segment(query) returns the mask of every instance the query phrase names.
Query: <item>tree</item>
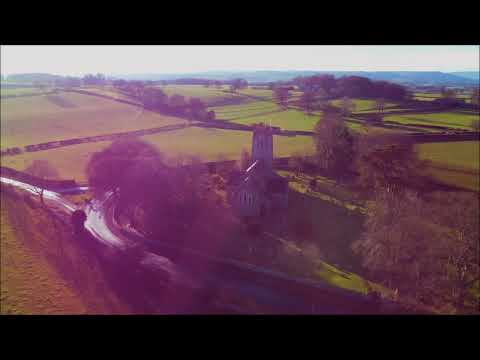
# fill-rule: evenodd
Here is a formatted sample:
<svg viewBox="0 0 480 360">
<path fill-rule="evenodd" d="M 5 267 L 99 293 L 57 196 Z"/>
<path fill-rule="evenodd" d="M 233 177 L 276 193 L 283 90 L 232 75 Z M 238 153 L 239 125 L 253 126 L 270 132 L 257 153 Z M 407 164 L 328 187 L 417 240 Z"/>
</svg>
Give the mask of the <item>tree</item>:
<svg viewBox="0 0 480 360">
<path fill-rule="evenodd" d="M 287 109 L 288 103 L 288 99 L 290 95 L 289 88 L 280 86 L 278 86 L 274 88 L 274 97 L 277 103 L 278 103 L 285 109 Z"/>
<path fill-rule="evenodd" d="M 471 193 L 438 193 L 423 197 L 411 190 L 406 190 L 400 194 L 379 189 L 372 201 L 367 203 L 365 230 L 360 239 L 353 244 L 352 248 L 354 252 L 362 256 L 362 263 L 373 279 L 393 289 L 398 289 L 401 295 L 414 299 L 420 303 L 438 308 L 453 307 L 459 312 L 468 309 L 478 312 L 478 299 L 476 304 L 470 292 L 474 283 L 479 281 L 479 262 L 478 199 L 476 195 Z"/>
<path fill-rule="evenodd" d="M 180 115 L 180 114 L 184 114 L 186 111 L 187 106 L 187 102 L 184 96 L 178 94 L 174 94 L 169 98 L 168 103 L 169 107 L 173 110 L 173 112 Z"/>
<path fill-rule="evenodd" d="M 377 98 L 375 102 L 375 109 L 376 109 L 378 114 L 383 114 L 385 105 L 385 100 L 382 98 Z"/>
<path fill-rule="evenodd" d="M 298 177 L 300 172 L 301 172 L 303 163 L 301 154 L 299 153 L 294 153 L 290 158 L 288 162 L 288 165 L 291 170 L 293 170 L 294 174 Z"/>
<path fill-rule="evenodd" d="M 303 111 L 307 113 L 307 114 L 311 114 L 311 113 L 313 109 L 315 98 L 314 93 L 310 91 L 306 91 L 304 92 L 303 92 L 299 100 L 299 104 Z"/>
<path fill-rule="evenodd" d="M 158 88 L 150 87 L 144 88 L 143 85 L 136 84 L 133 90 L 142 102 L 145 108 L 155 110 L 159 110 L 163 108 L 168 101 L 168 97 L 162 90 Z"/>
<path fill-rule="evenodd" d="M 455 90 L 451 89 L 449 89 L 443 86 L 441 89 L 440 94 L 441 92 L 441 97 L 445 99 L 454 99 L 456 98 L 456 94 Z"/>
<path fill-rule="evenodd" d="M 206 116 L 206 120 L 209 121 L 214 121 L 216 119 L 216 115 L 215 111 L 208 111 Z"/>
<path fill-rule="evenodd" d="M 471 103 L 474 105 L 480 105 L 480 88 L 477 88 L 473 90 L 471 97 Z"/>
<path fill-rule="evenodd" d="M 58 178 L 58 173 L 50 164 L 47 160 L 34 160 L 25 170 L 26 173 L 33 176 L 38 178 L 40 180 L 38 186 L 33 187 L 34 192 L 39 195 L 41 203 L 44 204 L 44 197 L 43 199 L 45 185 L 42 180 L 53 179 Z"/>
<path fill-rule="evenodd" d="M 239 79 L 234 79 L 231 84 L 231 86 L 230 88 L 232 92 L 236 92 L 238 90 L 248 87 L 248 83 L 246 80 L 238 78 Z"/>
<path fill-rule="evenodd" d="M 190 98 L 189 102 L 189 106 L 190 114 L 192 120 L 199 120 L 201 121 L 206 119 L 207 112 L 206 111 L 207 107 L 206 107 L 205 103 L 198 98 Z"/>
<path fill-rule="evenodd" d="M 317 161 L 320 167 L 331 174 L 340 176 L 345 174 L 349 171 L 353 158 L 353 153 L 354 139 L 348 128 L 339 114 L 326 112 L 322 119 L 318 121 L 314 129 L 314 140 L 316 148 L 316 155 Z"/>
<path fill-rule="evenodd" d="M 349 116 L 354 110 L 355 112 L 356 107 L 355 103 L 349 98 L 345 96 L 345 97 L 342 98 L 341 105 L 342 115 L 345 116 Z"/>
<path fill-rule="evenodd" d="M 423 172 L 429 162 L 419 159 L 413 143 L 399 139 L 394 136 L 374 134 L 368 134 L 358 137 L 356 144 L 354 163 L 358 174 L 357 183 L 360 187 L 370 190 L 382 189 L 388 192 L 395 192 L 399 193 L 409 187 L 421 188 L 425 186 Z"/>
<path fill-rule="evenodd" d="M 123 139 L 114 142 L 108 147 L 100 151 L 93 154 L 87 166 L 87 176 L 89 185 L 96 194 L 102 194 L 108 191 L 113 191 L 121 194 L 125 176 L 136 164 L 144 164 L 145 162 L 154 163 L 163 163 L 163 156 L 151 144 L 135 139 Z"/>
</svg>

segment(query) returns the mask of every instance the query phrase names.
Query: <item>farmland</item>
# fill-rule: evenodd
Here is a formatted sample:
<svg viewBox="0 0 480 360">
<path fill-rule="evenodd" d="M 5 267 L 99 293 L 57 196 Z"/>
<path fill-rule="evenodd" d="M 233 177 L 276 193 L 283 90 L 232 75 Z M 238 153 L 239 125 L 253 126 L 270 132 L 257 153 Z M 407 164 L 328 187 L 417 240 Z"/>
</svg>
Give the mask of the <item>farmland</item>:
<svg viewBox="0 0 480 360">
<path fill-rule="evenodd" d="M 251 132 L 191 127 L 186 129 L 152 135 L 143 136 L 142 139 L 152 143 L 168 157 L 180 156 L 196 156 L 205 160 L 216 160 L 220 157 L 227 159 L 238 159 L 243 148 L 250 149 Z M 81 144 L 61 148 L 22 154 L 15 156 L 2 158 L 2 166 L 7 166 L 19 170 L 25 169 L 34 159 L 48 159 L 52 166 L 56 168 L 61 178 L 73 178 L 80 181 L 86 181 L 85 169 L 88 162 L 93 153 L 100 150 L 109 145 L 109 141 Z M 307 136 L 285 137 L 276 136 L 274 143 L 274 151 L 276 156 L 288 156 L 294 153 L 311 153 L 313 149 L 313 140 Z"/>
<path fill-rule="evenodd" d="M 421 159 L 429 160 L 432 162 L 432 166 L 428 171 L 433 177 L 447 184 L 453 185 L 472 190 L 480 191 L 480 142 L 476 141 L 467 141 L 463 142 L 435 143 L 417 145 L 418 154 Z"/>
<path fill-rule="evenodd" d="M 354 112 L 367 112 L 371 110 L 375 110 L 376 102 L 375 100 L 371 99 L 365 99 L 353 98 L 355 99 L 351 99 L 353 103 L 354 105 L 355 103 L 355 108 Z M 386 109 L 387 109 L 398 106 L 399 104 L 391 102 L 385 102 L 384 107 Z M 342 100 L 341 99 L 337 99 L 332 101 L 333 106 L 341 107 Z"/>
<path fill-rule="evenodd" d="M 242 97 L 234 93 L 230 93 L 224 88 L 205 87 L 202 85 L 166 85 L 159 87 L 169 96 L 176 94 L 181 95 L 187 98 L 198 98 L 205 102 L 207 105 L 212 106 L 224 104 L 232 104 L 253 101 L 245 97 Z"/>
<path fill-rule="evenodd" d="M 384 122 L 392 122 L 409 125 L 434 125 L 460 129 L 470 130 L 472 127 L 471 125 L 473 120 L 479 120 L 479 114 L 472 111 L 457 111 L 455 112 L 443 112 L 423 114 L 390 115 L 384 118 Z"/>
<path fill-rule="evenodd" d="M 96 97 L 74 93 L 59 93 L 54 95 L 1 99 L 1 148 L 21 146 L 57 140 L 142 129 L 178 123 L 181 119 L 146 111 L 138 107 Z"/>
<path fill-rule="evenodd" d="M 417 92 L 413 94 L 413 98 L 416 100 L 425 101 L 432 101 L 438 99 L 442 97 L 441 93 L 423 92 Z M 469 101 L 470 103 L 470 94 L 458 94 L 457 93 L 456 98 L 464 100 L 468 103 Z"/>
</svg>

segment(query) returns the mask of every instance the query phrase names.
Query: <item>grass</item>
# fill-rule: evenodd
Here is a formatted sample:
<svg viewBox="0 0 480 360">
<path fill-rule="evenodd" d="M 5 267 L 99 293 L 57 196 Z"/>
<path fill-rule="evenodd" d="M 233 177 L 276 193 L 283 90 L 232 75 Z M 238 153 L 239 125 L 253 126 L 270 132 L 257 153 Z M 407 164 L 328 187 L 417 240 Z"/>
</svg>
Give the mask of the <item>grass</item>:
<svg viewBox="0 0 480 360">
<path fill-rule="evenodd" d="M 1 87 L 1 97 L 7 97 L 22 96 L 39 95 L 44 94 L 42 93 L 52 90 L 47 88 L 44 90 L 42 90 L 38 88 L 30 87 L 13 87 L 11 88 Z"/>
<path fill-rule="evenodd" d="M 48 210 L 40 206 L 38 202 L 31 199 L 27 202 L 19 193 L 2 193 L 2 210 L 1 295 L 1 312 L 23 314 L 129 314 L 132 309 L 120 296 L 96 256 L 89 249 L 86 243 L 79 243 L 71 236 L 70 229 Z"/>
<path fill-rule="evenodd" d="M 145 136 L 140 138 L 152 143 L 167 156 L 197 156 L 206 161 L 217 160 L 220 155 L 227 159 L 238 159 L 243 148 L 250 150 L 252 133 L 243 131 L 223 130 L 192 127 L 185 129 Z M 6 157 L 1 157 L 1 165 L 23 171 L 34 159 L 48 159 L 51 165 L 58 171 L 60 178 L 73 178 L 78 181 L 86 181 L 85 169 L 92 154 L 108 146 L 110 141 L 81 144 L 55 149 L 21 154 L 16 156 Z M 286 137 L 276 136 L 274 140 L 274 152 L 277 157 L 290 155 L 297 152 L 306 153 L 313 153 L 313 141 L 311 137 L 307 136 Z"/>
<path fill-rule="evenodd" d="M 160 133 L 143 137 L 143 139 L 152 142 L 162 151 L 169 155 L 195 155 L 206 160 L 213 160 L 218 159 L 219 155 L 227 159 L 238 159 L 243 148 L 245 148 L 250 151 L 252 132 L 215 129 L 210 129 L 193 127 L 191 128 L 183 129 L 168 133 Z M 275 136 L 274 141 L 274 155 L 278 157 L 287 156 L 296 152 L 306 152 L 308 153 L 313 151 L 313 141 L 311 137 L 307 136 L 285 137 L 279 136 Z"/>
<path fill-rule="evenodd" d="M 352 102 L 354 103 L 356 107 L 354 112 L 364 112 L 370 110 L 375 109 L 376 100 L 372 99 L 367 99 L 351 98 Z M 397 106 L 399 105 L 397 103 L 389 102 L 385 102 L 384 108 L 386 109 Z M 332 105 L 339 107 L 341 107 L 342 99 L 336 99 L 332 101 Z"/>
<path fill-rule="evenodd" d="M 173 124 L 184 120 L 174 117 L 162 115 L 144 110 L 138 107 L 96 97 L 74 93 L 60 93 L 55 95 L 4 99 L 1 100 L 1 148 L 27 145 L 72 138 L 135 130 Z"/>
<path fill-rule="evenodd" d="M 189 98 L 195 97 L 200 99 L 205 102 L 209 106 L 213 106 L 223 104 L 248 102 L 253 100 L 237 95 L 237 94 L 228 92 L 225 87 L 220 88 L 212 87 L 205 87 L 202 85 L 163 85 L 165 86 L 158 86 L 169 96 L 176 94 Z"/>
<path fill-rule="evenodd" d="M 11 209 L 11 202 L 2 196 L 1 219 L 1 287 L 0 314 L 77 314 L 86 313 L 86 306 L 68 284 L 46 260 L 43 256 L 26 245 L 21 233 L 23 229 L 19 228 L 19 223 L 11 219 L 7 207 Z"/>
<path fill-rule="evenodd" d="M 417 114 L 395 115 L 385 116 L 384 121 L 411 125 L 421 124 L 419 125 L 432 125 L 443 126 L 458 129 L 472 130 L 471 124 L 473 120 L 479 120 L 479 114 L 474 112 L 464 111 L 458 111 L 456 112 L 445 112 L 422 114 Z"/>
<path fill-rule="evenodd" d="M 254 101 L 244 104 L 239 104 L 222 106 L 212 107 L 208 109 L 215 111 L 217 118 L 223 120 L 237 120 L 246 118 L 252 116 L 263 114 L 267 114 L 273 112 L 277 112 L 281 110 L 278 105 L 272 102 L 264 101 Z"/>
<path fill-rule="evenodd" d="M 480 141 L 466 141 L 462 142 L 451 142 L 420 144 L 416 145 L 420 159 L 430 160 L 433 166 L 428 171 L 433 177 L 445 183 L 476 191 L 480 191 Z"/>
</svg>

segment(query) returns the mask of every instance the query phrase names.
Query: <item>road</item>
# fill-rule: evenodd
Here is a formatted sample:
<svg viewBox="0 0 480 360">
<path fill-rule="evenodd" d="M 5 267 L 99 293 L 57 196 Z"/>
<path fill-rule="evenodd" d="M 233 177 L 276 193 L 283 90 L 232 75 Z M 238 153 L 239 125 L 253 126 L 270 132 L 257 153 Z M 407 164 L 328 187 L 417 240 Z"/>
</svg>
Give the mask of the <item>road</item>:
<svg viewBox="0 0 480 360">
<path fill-rule="evenodd" d="M 363 314 L 396 313 L 390 305 L 386 307 L 366 297 L 316 282 L 293 279 L 281 274 L 247 264 L 213 258 L 188 249 L 179 249 L 174 246 L 157 242 L 121 228 L 116 222 L 114 217 L 115 197 L 108 192 L 103 198 L 92 201 L 84 207 L 87 216 L 85 227 L 88 234 L 100 244 L 106 257 L 113 261 L 128 258 L 136 259 L 131 264 L 157 282 L 163 284 L 178 295 L 180 288 L 183 297 L 189 297 L 189 304 L 196 304 L 181 310 L 187 313 L 197 313 L 203 302 L 208 303 L 208 311 L 222 313 L 313 314 Z M 44 190 L 43 196 L 45 202 L 49 207 L 69 215 L 77 209 L 76 205 L 68 201 L 58 192 Z M 34 186 L 0 176 L 0 182 L 14 186 L 35 195 L 39 195 Z M 169 293 L 164 293 L 162 298 L 157 298 L 158 302 L 164 304 L 169 301 Z M 80 191 L 84 189 L 65 189 L 64 192 Z M 175 302 L 180 301 L 176 296 Z"/>
</svg>

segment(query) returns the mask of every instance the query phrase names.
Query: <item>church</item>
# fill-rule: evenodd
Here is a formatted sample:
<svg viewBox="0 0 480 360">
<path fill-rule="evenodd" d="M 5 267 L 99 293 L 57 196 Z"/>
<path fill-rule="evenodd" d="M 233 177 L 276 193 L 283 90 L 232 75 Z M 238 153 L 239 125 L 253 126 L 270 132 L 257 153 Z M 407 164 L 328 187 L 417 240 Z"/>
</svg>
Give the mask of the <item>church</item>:
<svg viewBox="0 0 480 360">
<path fill-rule="evenodd" d="M 250 166 L 244 171 L 233 171 L 227 183 L 228 189 L 228 199 L 234 210 L 238 216 L 254 222 L 259 222 L 272 221 L 278 225 L 284 224 L 286 216 L 286 211 L 288 204 L 288 181 L 274 172 L 273 167 L 273 135 L 276 129 L 267 125 L 260 124 L 254 126 L 251 152 L 252 158 Z"/>
</svg>

